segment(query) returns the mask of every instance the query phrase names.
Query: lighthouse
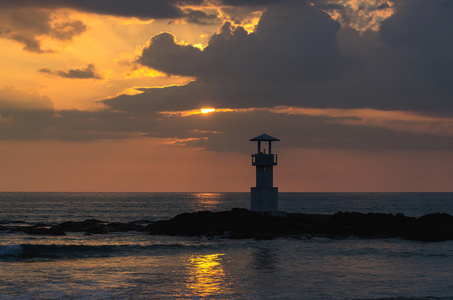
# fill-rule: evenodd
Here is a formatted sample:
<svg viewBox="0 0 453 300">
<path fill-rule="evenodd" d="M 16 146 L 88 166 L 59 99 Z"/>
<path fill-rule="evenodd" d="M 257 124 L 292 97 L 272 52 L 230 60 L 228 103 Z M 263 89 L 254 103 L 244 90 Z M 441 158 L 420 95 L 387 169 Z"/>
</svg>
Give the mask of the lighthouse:
<svg viewBox="0 0 453 300">
<path fill-rule="evenodd" d="M 256 166 L 256 187 L 251 187 L 251 210 L 263 214 L 278 215 L 278 188 L 273 186 L 273 167 L 277 165 L 277 154 L 273 154 L 271 146 L 272 142 L 280 140 L 266 134 L 263 134 L 254 138 L 250 139 L 250 141 L 257 141 L 257 153 L 251 155 L 252 157 L 252 166 Z M 266 151 L 266 141 L 267 143 L 267 154 Z"/>
</svg>

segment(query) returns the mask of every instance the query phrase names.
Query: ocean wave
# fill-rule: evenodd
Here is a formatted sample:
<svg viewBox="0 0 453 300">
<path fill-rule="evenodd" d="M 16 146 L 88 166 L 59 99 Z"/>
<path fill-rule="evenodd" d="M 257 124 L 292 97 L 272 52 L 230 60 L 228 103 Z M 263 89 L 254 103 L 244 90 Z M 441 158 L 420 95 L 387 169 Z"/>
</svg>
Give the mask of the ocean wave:
<svg viewBox="0 0 453 300">
<path fill-rule="evenodd" d="M 0 246 L 0 257 L 4 257 L 19 256 L 23 255 L 23 246 L 21 245 L 7 245 L 3 246 Z"/>
<path fill-rule="evenodd" d="M 137 245 L 47 245 L 24 244 L 20 245 L 0 245 L 0 260 L 15 260 L 51 259 L 49 260 L 58 259 L 91 258 L 108 257 L 128 255 L 157 255 L 165 253 L 183 251 L 198 251 L 210 246 L 207 245 L 194 245 L 172 244 L 159 244 L 143 246 Z"/>
</svg>

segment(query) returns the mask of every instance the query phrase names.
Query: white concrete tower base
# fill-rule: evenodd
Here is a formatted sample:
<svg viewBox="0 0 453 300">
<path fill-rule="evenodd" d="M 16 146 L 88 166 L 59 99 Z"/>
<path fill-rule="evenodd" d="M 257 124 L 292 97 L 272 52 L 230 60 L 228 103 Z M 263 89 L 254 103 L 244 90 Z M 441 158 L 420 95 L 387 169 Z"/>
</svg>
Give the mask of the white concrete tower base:
<svg viewBox="0 0 453 300">
<path fill-rule="evenodd" d="M 274 212 L 278 211 L 278 187 L 251 187 L 251 210 L 257 212 Z"/>
</svg>

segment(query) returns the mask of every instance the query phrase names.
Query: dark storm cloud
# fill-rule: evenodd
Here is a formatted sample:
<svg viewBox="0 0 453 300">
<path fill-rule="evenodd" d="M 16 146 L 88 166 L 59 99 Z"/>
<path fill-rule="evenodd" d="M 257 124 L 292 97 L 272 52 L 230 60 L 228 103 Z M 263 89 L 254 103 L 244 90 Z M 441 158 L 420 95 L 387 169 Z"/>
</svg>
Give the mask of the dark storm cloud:
<svg viewBox="0 0 453 300">
<path fill-rule="evenodd" d="M 323 10 L 345 10 L 345 7 L 342 5 L 335 3 L 324 3 L 320 2 L 315 6 Z"/>
<path fill-rule="evenodd" d="M 71 69 L 67 71 L 62 70 L 54 71 L 53 71 L 48 68 L 43 68 L 37 71 L 44 73 L 55 75 L 63 78 L 76 79 L 102 79 L 102 76 L 98 73 L 94 64 L 88 64 L 86 68 L 80 69 Z"/>
<path fill-rule="evenodd" d="M 189 9 L 185 9 L 187 10 L 184 10 L 184 18 L 187 22 L 202 25 L 211 25 L 215 24 L 218 19 L 216 14 L 208 14 L 200 10 Z"/>
<path fill-rule="evenodd" d="M 83 141 L 87 140 L 125 138 L 130 137 L 146 127 L 147 119 L 140 119 L 130 123 L 128 114 L 106 110 L 91 112 L 87 111 L 67 110 L 59 111 L 55 110 L 52 102 L 49 98 L 38 95 L 20 91 L 11 87 L 0 89 L 0 140 L 32 140 L 49 139 Z"/>
<path fill-rule="evenodd" d="M 156 69 L 161 70 L 169 74 L 187 75 L 190 76 L 194 74 L 198 68 L 201 58 L 201 51 L 197 48 L 190 46 L 176 45 L 173 34 L 167 33 L 162 33 L 151 38 L 151 44 L 143 50 L 143 55 L 139 58 L 138 62 L 143 65 L 148 66 L 152 66 Z"/>
<path fill-rule="evenodd" d="M 315 8 L 300 4 L 274 4 L 264 13 L 255 34 L 247 34 L 241 27 L 233 28 L 227 23 L 212 37 L 204 51 L 188 46 L 177 45 L 172 35 L 167 33 L 155 36 L 138 61 L 147 66 L 172 74 L 195 76 L 196 80 L 186 85 L 159 89 L 142 89 L 143 94 L 132 96 L 125 95 L 103 101 L 107 106 L 140 118 L 157 111 L 194 109 L 202 107 L 226 107 L 235 108 L 270 107 L 281 105 L 322 108 L 372 108 L 386 110 L 416 111 L 423 114 L 452 115 L 452 93 L 428 69 L 442 66 L 441 60 L 448 66 L 452 59 L 443 49 L 450 49 L 453 37 L 450 33 L 450 8 L 445 1 L 412 1 L 398 8 L 402 10 L 386 21 L 380 33 L 366 32 L 361 34 L 351 29 L 341 28 L 325 14 Z M 248 111 L 233 113 L 217 113 L 211 116 L 196 115 L 184 118 L 173 116 L 156 120 L 157 126 L 148 132 L 148 136 L 187 138 L 209 137 L 186 142 L 190 145 L 218 151 L 246 151 L 237 147 L 235 141 L 249 138 L 262 129 L 270 129 L 291 147 L 303 147 L 357 149 L 453 150 L 452 136 L 363 125 L 347 125 L 337 118 L 326 116 L 318 116 L 274 114 L 266 111 Z M 439 79 L 452 78 L 444 73 Z M 423 11 L 430 11 L 422 18 Z M 423 28 L 411 31 L 418 26 Z M 379 10 L 387 7 L 375 7 Z"/>
<path fill-rule="evenodd" d="M 340 124 L 340 122 L 359 119 L 355 116 L 347 117 L 313 116 L 307 115 L 291 115 L 260 110 L 229 112 L 221 112 L 204 115 L 200 114 L 183 117 L 175 115 L 167 116 L 156 113 L 131 112 L 127 113 L 109 110 L 93 111 L 64 110 L 56 112 L 49 104 L 49 100 L 41 97 L 23 94 L 22 101 L 35 103 L 36 107 L 31 109 L 29 105 L 18 106 L 19 101 L 5 101 L 7 94 L 0 91 L 0 129 L 0 140 L 47 139 L 81 141 L 107 139 L 121 139 L 140 136 L 185 139 L 196 139 L 181 143 L 214 151 L 250 152 L 249 143 L 240 141 L 246 141 L 264 128 L 284 141 L 283 147 L 355 149 L 379 151 L 384 150 L 435 150 L 452 151 L 453 136 L 438 135 L 391 130 L 379 127 Z"/>
<path fill-rule="evenodd" d="M 141 89 L 142 94 L 134 95 L 122 95 L 109 99 L 100 101 L 114 110 L 129 112 L 133 114 L 151 114 L 159 111 L 174 110 L 186 110 L 208 106 L 220 107 L 216 92 L 211 90 L 208 85 L 198 82 L 191 82 L 184 86 L 173 86 L 162 88 Z"/>
<path fill-rule="evenodd" d="M 411 133 L 391 130 L 379 127 L 347 125 L 336 123 L 345 119 L 326 116 L 290 115 L 265 111 L 248 111 L 250 112 L 218 113 L 211 115 L 195 115 L 183 118 L 171 117 L 161 123 L 167 130 L 166 134 L 170 134 L 174 130 L 174 136 L 181 136 L 183 127 L 186 131 L 182 137 L 188 138 L 198 136 L 190 129 L 195 128 L 201 131 L 215 131 L 221 133 L 200 133 L 199 136 L 208 136 L 208 139 L 200 139 L 187 142 L 191 146 L 201 147 L 212 151 L 237 151 L 246 152 L 251 151 L 247 143 L 238 143 L 238 141 L 246 141 L 264 129 L 281 140 L 283 147 L 320 148 L 366 150 L 372 151 L 391 150 L 440 150 L 453 151 L 453 137 L 427 134 L 423 133 Z"/>
<path fill-rule="evenodd" d="M 445 0 L 434 0 L 430 1 L 416 0 L 401 9 L 393 16 L 382 24 L 381 31 L 381 36 L 383 41 L 396 50 L 395 54 L 414 75 L 419 81 L 427 81 L 435 85 L 433 88 L 441 89 L 449 99 L 448 102 L 452 103 L 453 87 L 452 81 L 453 75 L 453 1 Z"/>
<path fill-rule="evenodd" d="M 191 5 L 198 5 L 203 3 L 203 0 L 130 0 L 128 1 L 118 0 L 41 0 L 37 1 L 33 0 L 18 0 L 14 1 L 6 0 L 0 0 L 0 8 L 25 8 L 23 7 L 52 9 L 63 8 L 69 8 L 99 14 L 120 16 L 127 17 L 135 17 L 145 19 L 182 18 L 186 14 L 177 6 L 186 4 Z"/>
<path fill-rule="evenodd" d="M 302 0 L 287 6 L 276 6 L 270 9 L 263 14 L 256 33 L 248 34 L 241 26 L 233 29 L 229 23 L 225 23 L 218 34 L 212 36 L 207 47 L 202 51 L 194 47 L 177 45 L 171 35 L 166 33 L 153 37 L 149 46 L 145 48 L 138 62 L 146 66 L 171 74 L 196 76 L 203 81 L 244 80 L 250 82 L 262 81 L 269 82 L 281 81 L 322 80 L 337 76 L 340 64 L 338 50 L 336 46 L 336 36 L 339 26 L 325 13 L 311 7 Z"/>
<path fill-rule="evenodd" d="M 153 37 L 149 46 L 145 48 L 138 62 L 144 65 L 170 74 L 196 76 L 199 85 L 189 85 L 186 94 L 183 89 L 152 91 L 153 97 L 160 99 L 160 93 L 174 96 L 166 101 L 148 101 L 141 95 L 143 109 L 148 105 L 150 110 L 159 109 L 157 102 L 161 103 L 164 110 L 179 106 L 196 108 L 203 102 L 209 102 L 218 107 L 265 107 L 281 105 L 328 108 L 373 108 L 387 110 L 400 110 L 423 111 L 431 114 L 453 112 L 451 76 L 452 65 L 453 25 L 453 15 L 451 1 L 429 1 L 417 0 L 398 6 L 399 12 L 383 23 L 381 33 L 367 32 L 360 34 L 352 29 L 342 28 L 325 13 L 301 1 L 283 1 L 268 7 L 261 19 L 255 33 L 248 34 L 240 27 L 232 28 L 229 23 L 224 24 L 220 32 L 212 36 L 207 47 L 202 51 L 191 46 L 177 45 L 171 35 L 166 33 Z M 210 99 L 197 99 L 196 95 L 207 95 Z M 117 100 L 111 98 L 109 105 Z M 377 5 L 377 10 L 386 8 Z"/>
<path fill-rule="evenodd" d="M 222 0 L 221 3 L 225 5 L 236 6 L 257 6 L 268 5 L 277 3 L 285 1 L 286 0 Z"/>
<path fill-rule="evenodd" d="M 383 10 L 391 8 L 390 4 L 386 2 L 387 3 L 384 3 L 380 5 L 375 9 L 377 10 Z"/>
</svg>

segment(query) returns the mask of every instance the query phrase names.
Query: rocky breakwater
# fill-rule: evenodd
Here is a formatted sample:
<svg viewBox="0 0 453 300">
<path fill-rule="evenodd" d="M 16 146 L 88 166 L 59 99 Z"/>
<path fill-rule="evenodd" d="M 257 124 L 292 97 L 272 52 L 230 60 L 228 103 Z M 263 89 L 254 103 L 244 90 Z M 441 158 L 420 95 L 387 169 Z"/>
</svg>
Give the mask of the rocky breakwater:
<svg viewBox="0 0 453 300">
<path fill-rule="evenodd" d="M 438 241 L 453 240 L 453 216 L 446 214 L 430 214 L 418 218 L 408 217 L 401 214 L 359 213 L 339 212 L 333 215 L 305 214 L 288 214 L 284 217 L 259 215 L 244 209 L 233 209 L 232 211 L 215 213 L 207 211 L 181 214 L 169 220 L 153 222 L 146 227 L 150 234 L 193 236 L 221 237 L 239 239 L 247 238 L 262 239 L 271 239 L 281 237 L 307 238 L 314 237 L 345 238 L 352 236 L 362 238 L 400 238 L 419 241 Z"/>
<path fill-rule="evenodd" d="M 157 235 L 201 236 L 240 239 L 272 239 L 281 237 L 300 238 L 322 237 L 337 238 L 357 237 L 362 238 L 400 238 L 419 241 L 438 241 L 453 240 L 453 216 L 446 214 L 430 214 L 417 218 L 396 214 L 341 212 L 331 215 L 293 213 L 282 217 L 260 215 L 245 209 L 235 209 L 230 211 L 218 212 L 205 211 L 180 214 L 169 220 L 153 221 L 143 220 L 125 223 L 115 222 L 108 223 L 99 220 L 91 219 L 80 222 L 65 222 L 55 225 L 43 224 L 27 225 L 24 221 L 15 223 L 0 221 L 0 231 L 15 232 L 24 232 L 29 234 L 50 235 L 63 235 L 69 232 L 82 232 L 86 234 L 107 234 L 113 232 L 120 232 L 137 231 Z"/>
</svg>

